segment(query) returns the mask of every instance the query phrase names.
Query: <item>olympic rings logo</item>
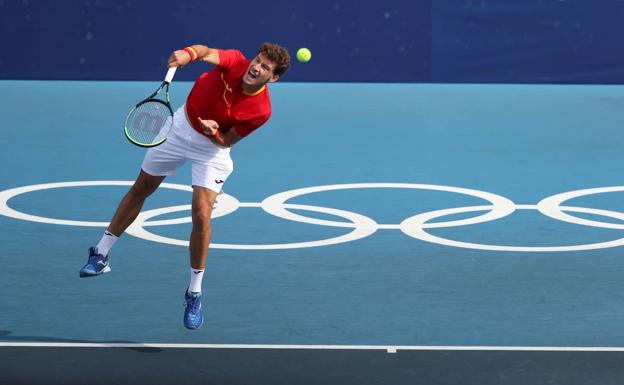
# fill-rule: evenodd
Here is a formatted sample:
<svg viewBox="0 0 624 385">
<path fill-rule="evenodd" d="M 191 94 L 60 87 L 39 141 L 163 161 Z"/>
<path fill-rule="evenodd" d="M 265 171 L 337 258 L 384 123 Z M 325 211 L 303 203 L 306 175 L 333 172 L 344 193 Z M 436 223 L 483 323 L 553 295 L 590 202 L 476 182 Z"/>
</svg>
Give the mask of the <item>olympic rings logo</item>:
<svg viewBox="0 0 624 385">
<path fill-rule="evenodd" d="M 624 186 L 594 188 L 572 191 L 550 196 L 533 205 L 517 204 L 506 198 L 492 193 L 471 189 L 439 185 L 399 183 L 359 183 L 316 186 L 282 192 L 271 196 L 260 202 L 241 202 L 231 195 L 220 194 L 212 216 L 216 218 L 232 213 L 240 208 L 260 208 L 269 214 L 287 220 L 317 225 L 351 229 L 346 234 L 326 239 L 302 242 L 271 244 L 224 244 L 214 243 L 209 246 L 216 249 L 260 250 L 291 249 L 333 245 L 362 239 L 380 230 L 399 230 L 410 237 L 427 242 L 448 246 L 481 250 L 520 252 L 550 252 L 591 250 L 615 247 L 624 245 L 624 237 L 607 242 L 562 246 L 516 246 L 473 243 L 456 241 L 431 234 L 427 229 L 467 226 L 501 219 L 519 210 L 536 210 L 548 217 L 577 225 L 613 229 L 624 229 L 624 224 L 596 221 L 573 216 L 568 213 L 590 214 L 624 221 L 624 213 L 614 211 L 561 205 L 571 199 L 596 194 L 624 191 Z M 479 198 L 489 202 L 484 205 L 450 208 L 417 214 L 407 218 L 398 224 L 383 224 L 361 214 L 327 207 L 287 203 L 291 199 L 305 195 L 326 191 L 376 188 L 411 189 L 450 192 Z M 91 186 L 132 186 L 132 181 L 76 181 L 31 185 L 0 191 L 0 215 L 27 221 L 61 225 L 96 227 L 107 227 L 108 222 L 83 221 L 51 218 L 33 215 L 12 209 L 8 204 L 9 200 L 17 196 L 31 192 L 50 189 Z M 191 223 L 191 216 L 164 220 L 152 220 L 152 218 L 165 214 L 190 210 L 191 205 L 181 205 L 143 211 L 128 229 L 126 233 L 145 240 L 188 247 L 188 241 L 157 235 L 148 231 L 148 227 Z M 326 214 L 343 218 L 347 221 L 336 221 L 309 217 L 294 213 L 289 210 L 299 210 Z M 432 220 L 456 214 L 485 212 L 465 219 L 436 222 Z M 193 192 L 192 187 L 164 182 L 162 188 Z"/>
</svg>

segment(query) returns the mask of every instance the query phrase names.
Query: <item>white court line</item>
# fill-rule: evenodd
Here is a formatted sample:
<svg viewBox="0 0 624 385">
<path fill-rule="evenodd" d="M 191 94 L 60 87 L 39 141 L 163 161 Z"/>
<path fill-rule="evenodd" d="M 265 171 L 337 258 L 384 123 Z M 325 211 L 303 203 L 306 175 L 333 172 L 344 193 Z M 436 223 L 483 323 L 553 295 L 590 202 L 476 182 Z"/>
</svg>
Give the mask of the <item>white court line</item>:
<svg viewBox="0 0 624 385">
<path fill-rule="evenodd" d="M 580 347 L 528 346 L 450 346 L 374 345 L 284 345 L 262 344 L 191 344 L 169 343 L 76 343 L 54 342 L 0 342 L 0 347 L 29 347 L 52 348 L 142 348 L 185 349 L 259 349 L 292 350 L 385 350 L 390 353 L 398 351 L 517 351 L 540 352 L 624 352 L 624 347 Z"/>
</svg>

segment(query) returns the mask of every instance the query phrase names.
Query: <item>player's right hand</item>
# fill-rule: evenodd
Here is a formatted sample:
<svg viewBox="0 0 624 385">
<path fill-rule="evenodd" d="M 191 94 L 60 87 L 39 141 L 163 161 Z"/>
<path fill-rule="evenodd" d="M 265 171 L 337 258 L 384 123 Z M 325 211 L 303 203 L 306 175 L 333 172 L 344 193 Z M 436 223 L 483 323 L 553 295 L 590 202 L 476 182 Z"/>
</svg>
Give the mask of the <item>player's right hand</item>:
<svg viewBox="0 0 624 385">
<path fill-rule="evenodd" d="M 168 60 L 168 66 L 169 68 L 174 67 L 181 67 L 187 64 L 191 61 L 191 57 L 190 56 L 186 51 L 182 50 L 175 50 L 171 55 Z"/>
</svg>

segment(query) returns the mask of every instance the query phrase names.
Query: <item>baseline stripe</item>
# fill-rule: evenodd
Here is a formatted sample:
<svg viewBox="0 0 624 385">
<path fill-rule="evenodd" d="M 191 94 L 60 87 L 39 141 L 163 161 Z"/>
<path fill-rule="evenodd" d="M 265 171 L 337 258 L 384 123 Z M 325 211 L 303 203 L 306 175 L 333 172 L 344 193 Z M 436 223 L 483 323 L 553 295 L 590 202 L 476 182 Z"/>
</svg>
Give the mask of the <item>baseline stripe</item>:
<svg viewBox="0 0 624 385">
<path fill-rule="evenodd" d="M 402 351 L 522 351 L 545 352 L 624 352 L 624 347 L 568 347 L 562 346 L 558 347 L 552 346 L 435 346 L 401 345 L 301 345 L 257 344 L 191 344 L 169 343 L 76 343 L 54 342 L 0 342 L 0 347 L 26 347 L 49 348 L 142 348 L 185 349 L 261 349 L 294 350 L 385 350 L 389 352 Z"/>
</svg>

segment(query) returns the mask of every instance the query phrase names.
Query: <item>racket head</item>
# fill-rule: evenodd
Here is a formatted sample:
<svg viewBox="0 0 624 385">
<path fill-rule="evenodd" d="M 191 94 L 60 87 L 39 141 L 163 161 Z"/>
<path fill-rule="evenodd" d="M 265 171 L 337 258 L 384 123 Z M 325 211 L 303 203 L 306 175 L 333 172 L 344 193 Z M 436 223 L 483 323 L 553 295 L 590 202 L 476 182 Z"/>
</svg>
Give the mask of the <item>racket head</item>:
<svg viewBox="0 0 624 385">
<path fill-rule="evenodd" d="M 126 118 L 124 126 L 124 132 L 127 139 L 132 143 L 140 147 L 154 147 L 164 143 L 173 126 L 173 111 L 171 107 L 167 102 L 156 99 L 146 99 L 133 107 L 129 112 Z"/>
</svg>

